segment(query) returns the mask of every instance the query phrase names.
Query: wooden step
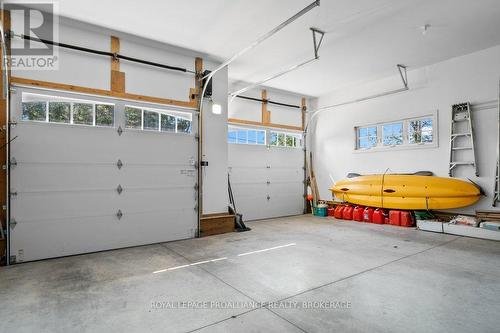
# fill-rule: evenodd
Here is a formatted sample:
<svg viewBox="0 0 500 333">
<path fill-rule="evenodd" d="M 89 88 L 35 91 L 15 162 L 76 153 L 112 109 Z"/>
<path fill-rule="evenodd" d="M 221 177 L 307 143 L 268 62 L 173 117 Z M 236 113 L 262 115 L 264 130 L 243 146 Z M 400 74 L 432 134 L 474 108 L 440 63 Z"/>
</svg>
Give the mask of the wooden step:
<svg viewBox="0 0 500 333">
<path fill-rule="evenodd" d="M 200 224 L 200 237 L 201 237 L 232 232 L 234 231 L 234 221 L 235 217 L 233 214 L 225 213 L 217 213 L 213 214 L 206 214 L 201 217 Z"/>
</svg>

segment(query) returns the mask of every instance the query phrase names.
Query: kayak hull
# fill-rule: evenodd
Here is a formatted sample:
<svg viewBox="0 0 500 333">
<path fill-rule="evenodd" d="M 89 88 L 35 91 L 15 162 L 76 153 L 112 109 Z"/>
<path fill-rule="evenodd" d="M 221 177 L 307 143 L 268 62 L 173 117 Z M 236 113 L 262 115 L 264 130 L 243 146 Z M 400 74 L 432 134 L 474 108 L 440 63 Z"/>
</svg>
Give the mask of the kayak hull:
<svg viewBox="0 0 500 333">
<path fill-rule="evenodd" d="M 438 209 L 449 209 L 469 206 L 477 202 L 481 195 L 480 189 L 473 183 L 457 179 L 430 176 L 408 175 L 368 175 L 348 179 L 338 182 L 330 189 L 336 198 L 351 203 L 359 205 L 392 209 L 413 210 Z"/>
</svg>

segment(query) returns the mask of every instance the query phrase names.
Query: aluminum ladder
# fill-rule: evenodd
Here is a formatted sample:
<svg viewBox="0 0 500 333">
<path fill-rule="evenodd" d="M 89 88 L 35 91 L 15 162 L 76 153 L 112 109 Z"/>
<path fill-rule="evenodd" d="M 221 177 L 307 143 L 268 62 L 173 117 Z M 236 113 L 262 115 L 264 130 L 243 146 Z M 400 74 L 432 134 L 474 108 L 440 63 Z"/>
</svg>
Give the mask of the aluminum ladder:
<svg viewBox="0 0 500 333">
<path fill-rule="evenodd" d="M 475 153 L 474 138 L 473 127 L 470 103 L 466 103 L 456 104 L 452 106 L 451 128 L 450 149 L 449 172 L 449 176 L 452 177 L 455 169 L 460 166 L 473 166 L 476 176 L 479 176 L 476 160 Z M 471 153 L 468 160 L 458 160 L 457 151 L 470 151 Z M 464 123 L 467 125 L 459 129 L 458 128 L 460 123 Z"/>
</svg>

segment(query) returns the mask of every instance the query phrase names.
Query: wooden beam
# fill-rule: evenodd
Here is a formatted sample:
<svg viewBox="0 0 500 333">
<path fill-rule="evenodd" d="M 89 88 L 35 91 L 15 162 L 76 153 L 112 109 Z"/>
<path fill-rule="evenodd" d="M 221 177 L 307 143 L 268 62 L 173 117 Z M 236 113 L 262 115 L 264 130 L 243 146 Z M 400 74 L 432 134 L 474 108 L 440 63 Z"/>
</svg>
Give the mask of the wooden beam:
<svg viewBox="0 0 500 333">
<path fill-rule="evenodd" d="M 306 98 L 303 97 L 301 100 L 301 105 L 302 123 L 302 128 L 304 131 L 305 127 L 306 113 L 307 109 L 306 102 Z"/>
<path fill-rule="evenodd" d="M 110 52 L 118 54 L 120 51 L 120 41 L 118 37 L 112 36 L 111 37 L 111 43 Z M 118 58 L 111 58 L 111 70 L 114 71 L 120 71 L 120 63 Z"/>
<path fill-rule="evenodd" d="M 125 93 L 125 73 L 120 71 L 120 63 L 118 57 L 112 57 L 111 60 L 111 78 L 110 83 L 111 81 L 110 89 L 114 92 Z M 114 36 L 111 36 L 111 45 L 110 49 L 112 53 L 117 54 L 120 52 L 120 39 Z"/>
<path fill-rule="evenodd" d="M 300 126 L 284 125 L 280 124 L 266 123 L 267 124 L 260 122 L 233 118 L 229 118 L 228 121 L 229 123 L 239 125 L 249 125 L 254 126 L 269 127 L 273 128 L 291 130 L 298 131 L 302 131 L 302 127 Z"/>
<path fill-rule="evenodd" d="M 17 84 L 38 87 L 50 89 L 68 91 L 87 94 L 111 97 L 146 102 L 190 108 L 197 108 L 197 104 L 192 101 L 182 101 L 170 99 L 148 96 L 119 92 L 105 90 L 72 85 L 50 82 L 16 77 L 12 77 L 10 82 Z"/>
<path fill-rule="evenodd" d="M 263 89 L 261 93 L 262 105 L 261 120 L 263 124 L 269 124 L 271 120 L 270 113 L 268 110 L 267 105 L 268 105 L 267 100 L 267 91 Z"/>
<path fill-rule="evenodd" d="M 196 59 L 195 57 L 195 79 L 194 77 L 195 83 L 194 81 L 195 86 L 194 91 L 190 91 L 190 95 L 191 95 L 190 99 L 194 99 L 197 104 L 198 102 L 198 106 L 200 101 L 200 96 L 202 88 L 202 81 L 201 81 L 203 69 L 203 62 L 202 58 L 197 57 Z M 195 96 L 193 96 L 193 93 L 195 93 Z"/>
<path fill-rule="evenodd" d="M 7 105 L 6 100 L 3 96 L 3 90 L 9 87 L 4 87 L 4 80 L 2 79 L 5 71 L 7 71 L 7 76 L 10 78 L 11 73 L 9 68 L 4 68 L 2 64 L 0 67 L 0 144 L 3 148 L 0 151 L 0 165 L 7 167 L 8 163 L 8 159 L 6 146 L 8 143 L 7 129 L 9 120 L 7 114 Z M 8 216 L 7 218 L 6 210 L 2 207 L 7 207 L 7 168 L 0 168 L 0 227 L 4 229 L 8 228 L 7 223 Z M 2 11 L 1 15 L 4 32 L 9 32 L 11 28 L 10 11 Z M 6 248 L 7 244 L 6 239 L 0 239 L 0 257 L 3 257 L 6 253 L 7 249 Z M 7 57 L 10 57 L 11 52 L 10 47 L 10 39 L 6 38 L 6 50 Z M 0 265 L 3 265 L 7 263 L 0 260 Z M 3 54 L 3 50 L 0 47 L 0 54 Z M 10 59 L 6 59 L 7 62 Z"/>
</svg>

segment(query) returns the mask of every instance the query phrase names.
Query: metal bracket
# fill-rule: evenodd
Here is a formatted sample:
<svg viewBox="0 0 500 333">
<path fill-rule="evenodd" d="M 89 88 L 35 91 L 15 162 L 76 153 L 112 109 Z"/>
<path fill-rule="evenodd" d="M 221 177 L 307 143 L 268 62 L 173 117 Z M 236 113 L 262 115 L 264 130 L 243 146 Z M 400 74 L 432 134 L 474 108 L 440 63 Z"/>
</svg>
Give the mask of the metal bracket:
<svg viewBox="0 0 500 333">
<path fill-rule="evenodd" d="M 121 210 L 119 209 L 117 213 L 116 212 L 116 216 L 118 219 L 119 221 L 123 216 L 123 214 Z"/>
<path fill-rule="evenodd" d="M 17 196 L 18 195 L 17 191 L 10 191 L 9 194 L 11 196 Z"/>
<path fill-rule="evenodd" d="M 265 183 L 268 185 L 272 184 L 271 183 L 269 180 Z"/>
<path fill-rule="evenodd" d="M 119 184 L 117 188 L 116 189 L 117 193 L 120 195 L 123 191 L 123 189 L 121 185 Z"/>
<path fill-rule="evenodd" d="M 268 195 L 267 196 L 267 200 L 269 201 L 271 197 Z"/>
<path fill-rule="evenodd" d="M 312 32 L 314 48 L 314 51 L 315 59 L 317 59 L 319 58 L 319 54 L 318 54 L 322 41 L 324 37 L 325 32 L 313 27 L 309 28 Z M 316 35 L 320 35 L 319 42 L 317 39 Z"/>
<path fill-rule="evenodd" d="M 119 126 L 117 130 L 118 135 L 121 136 L 123 132 L 123 130 L 121 126 Z"/>
<path fill-rule="evenodd" d="M 407 68 L 407 66 L 401 64 L 397 64 L 397 67 L 404 85 L 405 88 L 408 88 Z"/>
<path fill-rule="evenodd" d="M 18 164 L 16 159 L 14 158 L 16 157 L 12 157 L 9 162 L 10 167 L 12 167 L 12 168 L 17 166 Z"/>
<path fill-rule="evenodd" d="M 16 126 L 17 126 L 18 123 L 14 121 L 10 121 L 8 122 L 9 126 L 15 127 Z"/>
<path fill-rule="evenodd" d="M 199 188 L 198 183 L 195 183 L 194 186 L 195 191 L 198 191 Z"/>
<path fill-rule="evenodd" d="M 17 221 L 13 218 L 11 218 L 9 224 L 10 228 L 13 230 L 17 224 Z"/>
<path fill-rule="evenodd" d="M 121 169 L 123 165 L 122 161 L 120 159 L 118 160 L 116 166 L 117 164 L 118 169 Z"/>
</svg>

